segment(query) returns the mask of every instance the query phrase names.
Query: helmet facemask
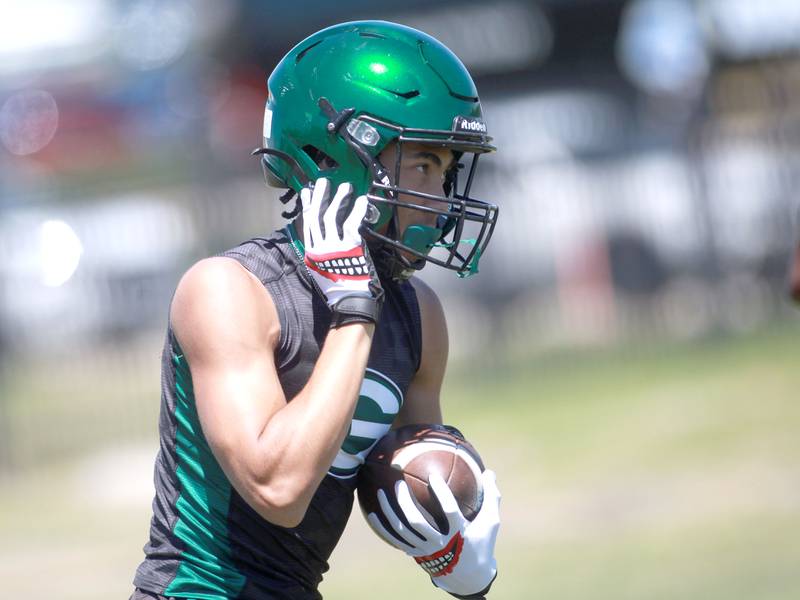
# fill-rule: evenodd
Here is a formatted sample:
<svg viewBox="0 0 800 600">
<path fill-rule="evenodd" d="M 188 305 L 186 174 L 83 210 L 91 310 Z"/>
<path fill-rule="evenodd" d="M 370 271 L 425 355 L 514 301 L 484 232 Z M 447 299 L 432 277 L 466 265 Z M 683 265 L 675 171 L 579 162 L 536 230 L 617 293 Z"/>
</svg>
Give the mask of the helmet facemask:
<svg viewBox="0 0 800 600">
<path fill-rule="evenodd" d="M 366 194 L 371 203 L 378 208 L 379 216 L 363 233 L 369 244 L 379 270 L 394 279 L 406 279 L 429 262 L 456 272 L 461 278 L 477 273 L 479 260 L 491 238 L 499 209 L 494 205 L 471 197 L 470 193 L 480 154 L 495 149 L 489 144 L 490 138 L 482 133 L 458 131 L 455 123 L 453 131 L 409 128 L 394 125 L 368 115 L 361 115 L 349 121 L 368 125 L 393 132 L 396 145 L 394 165 L 383 165 L 378 158 L 372 158 L 360 142 L 349 132 L 356 127 L 342 128 L 340 133 L 372 172 L 372 181 Z M 401 175 L 404 147 L 408 143 L 451 149 L 455 160 L 445 175 L 441 194 L 431 194 L 404 186 Z M 436 226 L 410 224 L 401 232 L 400 210 L 436 215 Z"/>
</svg>

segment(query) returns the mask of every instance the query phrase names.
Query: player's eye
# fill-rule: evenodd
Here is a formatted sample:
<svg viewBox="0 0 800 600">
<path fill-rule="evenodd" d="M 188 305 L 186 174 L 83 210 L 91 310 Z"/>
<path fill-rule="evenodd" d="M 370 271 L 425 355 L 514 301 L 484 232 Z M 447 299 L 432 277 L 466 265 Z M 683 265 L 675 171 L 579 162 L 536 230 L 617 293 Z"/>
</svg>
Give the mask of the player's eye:
<svg viewBox="0 0 800 600">
<path fill-rule="evenodd" d="M 445 179 L 446 171 L 442 171 L 428 163 L 422 163 L 424 164 L 415 165 L 413 169 L 427 178 L 434 179 L 434 178 L 443 180 Z"/>
</svg>

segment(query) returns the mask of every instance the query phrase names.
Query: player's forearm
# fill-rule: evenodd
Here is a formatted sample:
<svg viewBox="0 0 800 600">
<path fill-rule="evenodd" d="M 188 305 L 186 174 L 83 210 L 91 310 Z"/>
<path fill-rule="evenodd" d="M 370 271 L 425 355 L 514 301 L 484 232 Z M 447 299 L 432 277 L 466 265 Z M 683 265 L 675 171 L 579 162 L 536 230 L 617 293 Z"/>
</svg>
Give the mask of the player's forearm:
<svg viewBox="0 0 800 600">
<path fill-rule="evenodd" d="M 302 519 L 317 487 L 332 463 L 347 433 L 357 401 L 371 346 L 373 325 L 355 324 L 330 331 L 311 376 L 304 389 L 283 408 L 273 415 L 259 436 L 258 446 L 263 457 L 258 485 L 259 500 L 280 513 L 280 518 L 291 524 Z"/>
</svg>

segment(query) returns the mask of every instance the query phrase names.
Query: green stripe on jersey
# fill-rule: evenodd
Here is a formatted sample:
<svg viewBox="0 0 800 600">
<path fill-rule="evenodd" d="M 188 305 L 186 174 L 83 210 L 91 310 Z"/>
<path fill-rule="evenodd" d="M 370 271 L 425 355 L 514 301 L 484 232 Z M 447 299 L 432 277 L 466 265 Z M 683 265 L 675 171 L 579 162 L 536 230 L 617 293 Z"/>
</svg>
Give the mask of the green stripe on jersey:
<svg viewBox="0 0 800 600">
<path fill-rule="evenodd" d="M 231 486 L 212 454 L 199 423 L 188 364 L 182 354 L 172 354 L 175 373 L 177 478 L 182 489 L 176 504 L 178 518 L 173 529 L 174 535 L 183 542 L 182 562 L 173 580 L 165 591 L 165 595 L 181 598 L 194 598 L 198 600 L 225 600 L 237 597 L 245 584 L 245 578 L 236 568 L 232 560 L 227 525 Z"/>
<path fill-rule="evenodd" d="M 361 437 L 349 435 L 342 444 L 342 450 L 346 453 L 355 455 L 357 453 L 370 448 L 375 443 L 375 439 L 367 437 Z"/>
</svg>

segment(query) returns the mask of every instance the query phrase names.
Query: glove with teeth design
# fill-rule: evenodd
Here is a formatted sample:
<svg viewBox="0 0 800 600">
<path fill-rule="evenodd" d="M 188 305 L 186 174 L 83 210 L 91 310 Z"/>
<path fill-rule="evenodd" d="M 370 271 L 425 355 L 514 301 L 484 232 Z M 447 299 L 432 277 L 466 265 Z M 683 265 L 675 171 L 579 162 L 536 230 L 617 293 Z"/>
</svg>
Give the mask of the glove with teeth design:
<svg viewBox="0 0 800 600">
<path fill-rule="evenodd" d="M 483 499 L 481 507 L 474 520 L 469 521 L 463 516 L 451 491 L 440 475 L 435 473 L 430 476 L 429 483 L 447 518 L 449 531 L 442 533 L 425 518 L 416 503 L 405 481 L 398 481 L 395 488 L 398 504 L 410 527 L 406 526 L 396 514 L 383 491 L 378 490 L 378 499 L 381 509 L 397 536 L 393 535 L 386 530 L 375 513 L 368 514 L 367 520 L 375 532 L 391 545 L 406 552 L 429 574 L 434 585 L 458 598 L 481 599 L 487 593 L 497 574 L 494 551 L 499 525 L 499 504 L 501 496 L 496 484 L 495 472 L 487 470 L 482 473 Z"/>
<path fill-rule="evenodd" d="M 353 190 L 351 183 L 342 183 L 330 200 L 330 181 L 320 177 L 313 186 L 302 189 L 300 193 L 303 210 L 303 226 L 305 253 L 305 266 L 333 312 L 331 327 L 336 327 L 355 322 L 366 322 L 377 323 L 383 298 L 383 291 L 365 243 L 359 231 L 370 207 L 365 195 L 352 200 Z"/>
</svg>

